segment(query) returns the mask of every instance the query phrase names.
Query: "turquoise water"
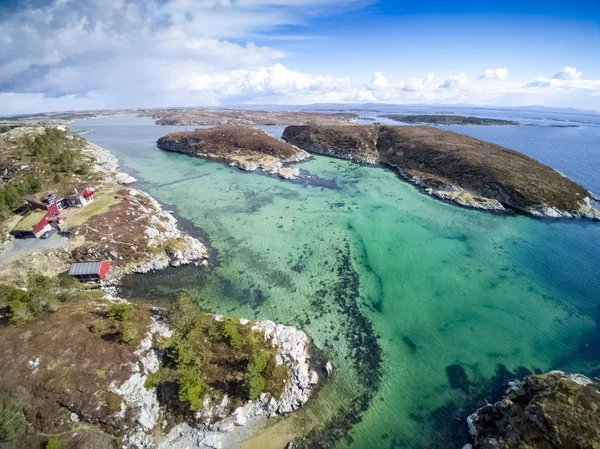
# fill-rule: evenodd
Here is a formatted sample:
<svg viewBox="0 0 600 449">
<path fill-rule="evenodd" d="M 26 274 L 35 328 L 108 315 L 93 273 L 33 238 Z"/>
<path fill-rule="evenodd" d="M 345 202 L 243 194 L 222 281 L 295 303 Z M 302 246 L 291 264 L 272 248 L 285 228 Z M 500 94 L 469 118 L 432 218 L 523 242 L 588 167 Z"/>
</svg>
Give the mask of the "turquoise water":
<svg viewBox="0 0 600 449">
<path fill-rule="evenodd" d="M 294 418 L 323 446 L 362 448 L 460 448 L 465 442 L 463 417 L 501 390 L 504 382 L 531 370 L 566 369 L 592 374 L 600 371 L 599 311 L 600 293 L 600 225 L 583 222 L 539 221 L 524 217 L 503 217 L 459 208 L 433 200 L 399 179 L 392 171 L 317 156 L 300 166 L 315 176 L 314 183 L 293 183 L 254 173 L 244 173 L 221 164 L 161 151 L 154 146 L 157 138 L 177 128 L 153 126 L 150 121 L 125 116 L 76 122 L 72 129 L 93 128 L 97 133 L 86 138 L 114 152 L 147 192 L 176 211 L 192 234 L 202 228 L 213 250 L 211 270 L 187 267 L 127 279 L 124 292 L 135 297 L 160 298 L 182 288 L 189 289 L 207 310 L 243 317 L 269 319 L 303 328 L 332 361 L 335 373 L 315 398 Z M 471 133 L 489 132 L 488 140 L 510 139 L 499 128 L 469 127 Z M 575 143 L 563 140 L 571 152 L 569 162 L 578 157 Z M 591 189 L 595 179 L 587 179 L 584 171 L 579 180 Z M 515 137 L 520 142 L 529 135 Z"/>
</svg>

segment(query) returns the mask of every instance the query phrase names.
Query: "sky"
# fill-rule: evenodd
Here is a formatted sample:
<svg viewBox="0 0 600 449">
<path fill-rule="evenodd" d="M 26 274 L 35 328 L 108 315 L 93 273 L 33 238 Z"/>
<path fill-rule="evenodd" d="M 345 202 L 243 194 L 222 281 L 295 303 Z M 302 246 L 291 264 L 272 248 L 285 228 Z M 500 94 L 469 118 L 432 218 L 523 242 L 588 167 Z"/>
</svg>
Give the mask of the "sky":
<svg viewBox="0 0 600 449">
<path fill-rule="evenodd" d="M 600 110 L 600 2 L 577 0 L 485 1 L 301 0 L 0 0 L 0 115 L 67 110 L 185 106 L 295 105 L 322 103 L 461 104 L 504 106 L 542 105 Z"/>
</svg>

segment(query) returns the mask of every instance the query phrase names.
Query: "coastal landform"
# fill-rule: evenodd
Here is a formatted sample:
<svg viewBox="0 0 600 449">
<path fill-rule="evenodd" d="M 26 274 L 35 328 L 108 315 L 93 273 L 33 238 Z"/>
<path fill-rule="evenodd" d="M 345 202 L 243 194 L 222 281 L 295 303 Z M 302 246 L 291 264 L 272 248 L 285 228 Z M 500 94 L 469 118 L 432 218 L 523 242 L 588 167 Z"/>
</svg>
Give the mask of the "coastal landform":
<svg viewBox="0 0 600 449">
<path fill-rule="evenodd" d="M 306 402 L 320 376 L 310 368 L 309 338 L 301 330 L 267 321 L 255 321 L 211 315 L 203 311 L 183 293 L 178 294 L 169 310 L 129 302 L 119 297 L 119 282 L 125 275 L 195 264 L 201 270 L 208 265 L 208 250 L 201 242 L 180 230 L 176 219 L 148 194 L 130 186 L 136 179 L 120 171 L 117 157 L 62 127 L 17 127 L 0 133 L 0 161 L 3 177 L 0 207 L 3 243 L 0 261 L 0 344 L 5 362 L 0 369 L 0 446 L 13 448 L 48 447 L 178 449 L 194 444 L 198 448 L 227 447 L 238 444 L 251 433 L 254 425 L 267 418 L 292 412 Z M 111 266 L 98 282 L 83 283 L 68 274 L 71 263 L 89 262 Z"/>
<path fill-rule="evenodd" d="M 379 117 L 385 118 L 396 121 L 413 124 L 424 124 L 447 125 L 470 125 L 491 126 L 514 125 L 520 125 L 520 123 L 515 121 L 509 120 L 495 119 L 479 117 L 455 115 L 429 114 L 408 115 L 394 114 L 389 114 L 387 115 L 380 115 Z"/>
<path fill-rule="evenodd" d="M 393 167 L 406 179 L 422 188 L 428 193 L 436 197 L 462 206 L 500 212 L 514 211 L 540 217 L 600 219 L 600 212 L 593 207 L 594 195 L 586 189 L 553 169 L 519 152 L 463 135 L 426 126 L 365 126 L 361 125 L 331 126 L 288 126 L 283 133 L 284 140 L 311 153 L 323 154 L 366 164 L 383 164 Z"/>
</svg>

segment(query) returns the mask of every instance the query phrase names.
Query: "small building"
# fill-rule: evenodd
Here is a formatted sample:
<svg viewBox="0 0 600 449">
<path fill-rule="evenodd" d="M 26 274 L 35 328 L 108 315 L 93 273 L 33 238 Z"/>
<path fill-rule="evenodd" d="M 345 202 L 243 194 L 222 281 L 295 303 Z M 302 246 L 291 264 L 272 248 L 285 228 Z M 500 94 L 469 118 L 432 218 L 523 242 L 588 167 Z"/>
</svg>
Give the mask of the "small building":
<svg viewBox="0 0 600 449">
<path fill-rule="evenodd" d="M 110 265 L 108 261 L 97 261 L 95 262 L 80 262 L 71 264 L 69 275 L 77 278 L 82 281 L 95 281 L 103 279 L 110 269 Z"/>
<path fill-rule="evenodd" d="M 48 211 L 33 210 L 26 214 L 23 218 L 13 229 L 10 233 L 12 235 L 16 238 L 35 238 L 41 235 L 45 232 L 50 229 L 50 227 L 46 228 L 46 225 L 50 226 L 49 220 L 47 220 Z"/>
<path fill-rule="evenodd" d="M 87 187 L 80 192 L 76 189 L 72 192 L 61 197 L 59 197 L 55 194 L 49 194 L 46 198 L 41 201 L 33 197 L 25 199 L 30 210 L 39 210 L 52 211 L 55 215 L 61 210 L 71 207 L 84 207 L 93 201 L 95 192 L 93 188 Z"/>
</svg>

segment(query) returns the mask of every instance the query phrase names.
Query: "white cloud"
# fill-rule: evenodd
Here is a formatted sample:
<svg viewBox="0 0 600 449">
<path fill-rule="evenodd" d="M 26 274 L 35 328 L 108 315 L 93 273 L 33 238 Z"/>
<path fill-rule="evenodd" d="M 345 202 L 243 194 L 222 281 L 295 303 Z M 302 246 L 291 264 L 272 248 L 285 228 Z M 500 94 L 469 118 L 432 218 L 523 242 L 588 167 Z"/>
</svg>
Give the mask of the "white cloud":
<svg viewBox="0 0 600 449">
<path fill-rule="evenodd" d="M 552 77 L 553 79 L 564 80 L 577 80 L 581 79 L 582 73 L 578 72 L 576 68 L 570 67 L 566 66 L 568 67 L 565 67 L 559 72 Z"/>
<path fill-rule="evenodd" d="M 564 67 L 561 71 L 557 73 L 550 78 L 543 77 L 539 77 L 527 83 L 522 87 L 530 89 L 535 88 L 561 90 L 578 90 L 587 92 L 596 95 L 600 94 L 600 80 L 590 80 L 582 79 L 582 73 L 571 67 Z"/>
<path fill-rule="evenodd" d="M 461 73 L 447 78 L 446 81 L 440 85 L 440 88 L 447 89 L 456 89 L 465 86 L 470 80 L 469 76 L 465 73 Z"/>
<path fill-rule="evenodd" d="M 288 62 L 289 55 L 276 46 L 287 40 L 300 40 L 316 37 L 299 35 L 297 26 L 323 15 L 332 15 L 372 3 L 377 0 L 47 0 L 22 2 L 23 6 L 9 13 L 4 8 L 0 20 L 0 114 L 9 114 L 66 109 L 147 107 L 158 106 L 187 106 L 259 103 L 295 104 L 317 102 L 491 102 L 503 96 L 550 91 L 547 87 L 585 91 L 590 98 L 600 92 L 599 81 L 587 80 L 575 68 L 567 67 L 552 77 L 533 80 L 525 90 L 520 84 L 507 82 L 507 68 L 488 69 L 478 78 L 488 80 L 476 85 L 465 72 L 450 76 L 440 85 L 433 72 L 419 72 L 402 80 L 389 78 L 380 72 L 375 73 L 370 81 L 302 71 L 297 62 Z M 287 25 L 294 25 L 294 35 L 286 35 Z"/>
<path fill-rule="evenodd" d="M 419 91 L 430 87 L 432 83 L 435 76 L 434 72 L 428 72 L 424 77 L 418 78 L 412 78 L 407 82 L 405 86 L 403 86 L 403 90 L 411 92 L 414 91 Z"/>
<path fill-rule="evenodd" d="M 384 76 L 381 72 L 378 72 L 374 74 L 369 86 L 372 89 L 384 89 L 388 87 L 389 85 L 386 78 Z"/>
<path fill-rule="evenodd" d="M 508 73 L 509 73 L 507 68 L 497 68 L 495 69 L 489 69 L 485 70 L 483 74 L 478 77 L 478 79 L 505 79 L 508 77 Z"/>
</svg>

